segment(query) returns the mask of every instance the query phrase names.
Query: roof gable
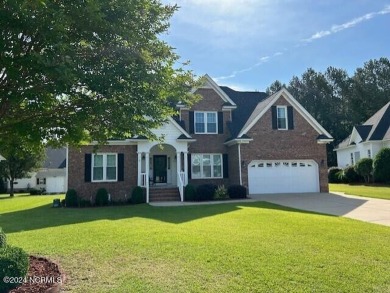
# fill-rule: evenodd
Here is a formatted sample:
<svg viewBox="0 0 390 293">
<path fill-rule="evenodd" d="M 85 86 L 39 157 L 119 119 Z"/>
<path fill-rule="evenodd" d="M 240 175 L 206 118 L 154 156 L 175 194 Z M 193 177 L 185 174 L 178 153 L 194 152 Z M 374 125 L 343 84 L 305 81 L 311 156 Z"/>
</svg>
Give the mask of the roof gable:
<svg viewBox="0 0 390 293">
<path fill-rule="evenodd" d="M 348 144 L 350 145 L 354 143 L 358 143 L 362 142 L 363 139 L 362 138 L 356 128 L 357 127 L 354 127 L 350 136 L 349 135 L 349 139 Z"/>
<path fill-rule="evenodd" d="M 310 114 L 288 91 L 286 88 L 282 88 L 282 89 L 272 95 L 258 104 L 252 114 L 249 118 L 247 122 L 241 130 L 237 136 L 240 137 L 248 132 L 259 120 L 271 107 L 279 98 L 283 96 L 306 121 L 321 135 L 324 135 L 330 139 L 332 139 L 332 137 Z"/>
<path fill-rule="evenodd" d="M 201 88 L 212 89 L 215 91 L 226 104 L 226 106 L 236 106 L 235 102 L 222 90 L 208 74 L 204 75 L 204 81 L 203 85 L 197 88 L 192 89 L 192 93 L 195 93 L 197 89 Z"/>
<path fill-rule="evenodd" d="M 389 132 L 390 124 L 390 102 L 389 102 L 376 113 L 368 120 L 362 125 L 365 125 L 371 123 L 373 124 L 372 130 L 370 133 L 369 140 L 377 140 L 390 139 L 390 130 Z"/>
<path fill-rule="evenodd" d="M 162 136 L 168 137 L 166 136 L 172 136 L 172 139 L 185 136 L 186 138 L 191 139 L 191 136 L 175 121 L 172 117 L 168 117 L 168 122 L 156 129 L 152 130 L 153 133 L 159 137 Z"/>
</svg>

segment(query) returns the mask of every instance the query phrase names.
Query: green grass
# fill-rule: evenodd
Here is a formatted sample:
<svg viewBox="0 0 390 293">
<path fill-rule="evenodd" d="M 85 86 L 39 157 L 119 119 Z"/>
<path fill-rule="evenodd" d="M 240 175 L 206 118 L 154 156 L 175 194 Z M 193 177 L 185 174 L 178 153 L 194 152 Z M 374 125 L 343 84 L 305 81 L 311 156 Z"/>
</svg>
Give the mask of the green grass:
<svg viewBox="0 0 390 293">
<path fill-rule="evenodd" d="M 347 194 L 367 197 L 383 199 L 389 199 L 390 201 L 390 186 L 378 185 L 359 185 L 339 184 L 329 184 L 329 187 L 330 191 L 343 192 Z"/>
<path fill-rule="evenodd" d="M 212 205 L 173 207 L 154 207 L 147 205 L 76 209 L 54 209 L 50 207 L 54 196 L 25 196 L 0 200 L 0 223 L 7 234 L 10 244 L 24 248 L 31 254 L 42 255 L 58 262 L 69 277 L 64 288 L 71 292 L 374 292 L 390 292 L 390 228 L 348 219 L 294 210 L 262 202 L 252 203 L 232 203 Z"/>
</svg>

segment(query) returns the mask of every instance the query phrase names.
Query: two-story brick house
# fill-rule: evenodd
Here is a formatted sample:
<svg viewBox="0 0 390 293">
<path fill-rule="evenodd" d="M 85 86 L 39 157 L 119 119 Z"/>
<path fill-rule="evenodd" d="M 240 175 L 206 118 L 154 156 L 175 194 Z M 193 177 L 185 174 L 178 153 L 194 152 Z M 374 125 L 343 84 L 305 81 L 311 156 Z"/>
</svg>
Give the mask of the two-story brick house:
<svg viewBox="0 0 390 293">
<path fill-rule="evenodd" d="M 183 200 L 183 187 L 189 183 L 195 185 L 210 183 L 228 186 L 232 184 L 240 184 L 248 187 L 249 194 L 267 193 L 316 192 L 328 192 L 326 149 L 326 143 L 333 140 L 330 134 L 284 89 L 268 97 L 264 92 L 239 92 L 226 87 L 219 87 L 207 74 L 204 85 L 194 91 L 203 98 L 190 108 L 181 104 L 177 105 L 179 115 L 154 131 L 158 136 L 163 135 L 163 143 L 149 140 L 140 137 L 123 140 L 111 141 L 94 153 L 93 146 L 85 146 L 80 149 L 69 148 L 68 153 L 68 188 L 76 189 L 81 196 L 88 198 L 94 196 L 98 188 L 105 187 L 113 198 L 122 199 L 129 196 L 133 187 L 138 185 L 147 188 L 147 200 L 158 200 L 159 194 L 163 194 L 162 187 L 173 187 L 180 192 L 180 199 Z"/>
</svg>

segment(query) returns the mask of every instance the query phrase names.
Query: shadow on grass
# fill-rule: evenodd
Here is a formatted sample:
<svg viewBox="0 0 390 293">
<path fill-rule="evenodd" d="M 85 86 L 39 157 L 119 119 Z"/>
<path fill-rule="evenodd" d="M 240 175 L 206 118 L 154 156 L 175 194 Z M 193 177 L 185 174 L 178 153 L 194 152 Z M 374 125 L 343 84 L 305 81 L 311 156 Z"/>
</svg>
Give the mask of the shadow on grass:
<svg viewBox="0 0 390 293">
<path fill-rule="evenodd" d="M 303 213 L 310 214 L 321 214 L 319 213 L 298 210 L 265 202 L 237 202 L 233 203 L 206 205 L 200 205 L 173 207 L 154 207 L 146 204 L 126 206 L 117 206 L 86 208 L 51 208 L 51 204 L 43 205 L 35 208 L 0 214 L 0 226 L 8 233 L 33 230 L 59 226 L 103 220 L 117 220 L 133 218 L 143 218 L 177 224 L 183 223 L 199 219 L 236 211 L 240 210 L 243 207 L 250 207 L 262 209 L 269 209 L 282 211 Z"/>
</svg>

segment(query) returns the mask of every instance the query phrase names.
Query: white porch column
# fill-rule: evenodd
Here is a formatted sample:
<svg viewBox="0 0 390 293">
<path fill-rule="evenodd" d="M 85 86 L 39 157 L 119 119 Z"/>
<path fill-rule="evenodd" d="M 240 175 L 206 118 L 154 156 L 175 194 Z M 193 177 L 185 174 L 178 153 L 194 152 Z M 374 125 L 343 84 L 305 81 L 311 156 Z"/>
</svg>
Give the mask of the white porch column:
<svg viewBox="0 0 390 293">
<path fill-rule="evenodd" d="M 186 152 L 188 151 L 184 152 L 184 166 L 185 180 L 184 185 L 186 186 L 188 183 L 188 152 Z"/>
<path fill-rule="evenodd" d="M 149 203 L 149 152 L 145 152 L 145 165 L 146 181 L 146 202 Z"/>
<path fill-rule="evenodd" d="M 138 170 L 137 185 L 140 186 L 141 186 L 141 171 L 142 173 L 141 169 L 142 157 L 142 152 L 137 152 L 138 156 L 138 161 L 137 159 L 138 164 L 137 167 L 138 165 Z"/>
<path fill-rule="evenodd" d="M 181 163 L 181 152 L 176 152 L 176 156 L 177 160 L 176 158 L 177 168 L 177 186 L 179 186 L 179 183 L 181 179 L 180 179 Z"/>
</svg>

